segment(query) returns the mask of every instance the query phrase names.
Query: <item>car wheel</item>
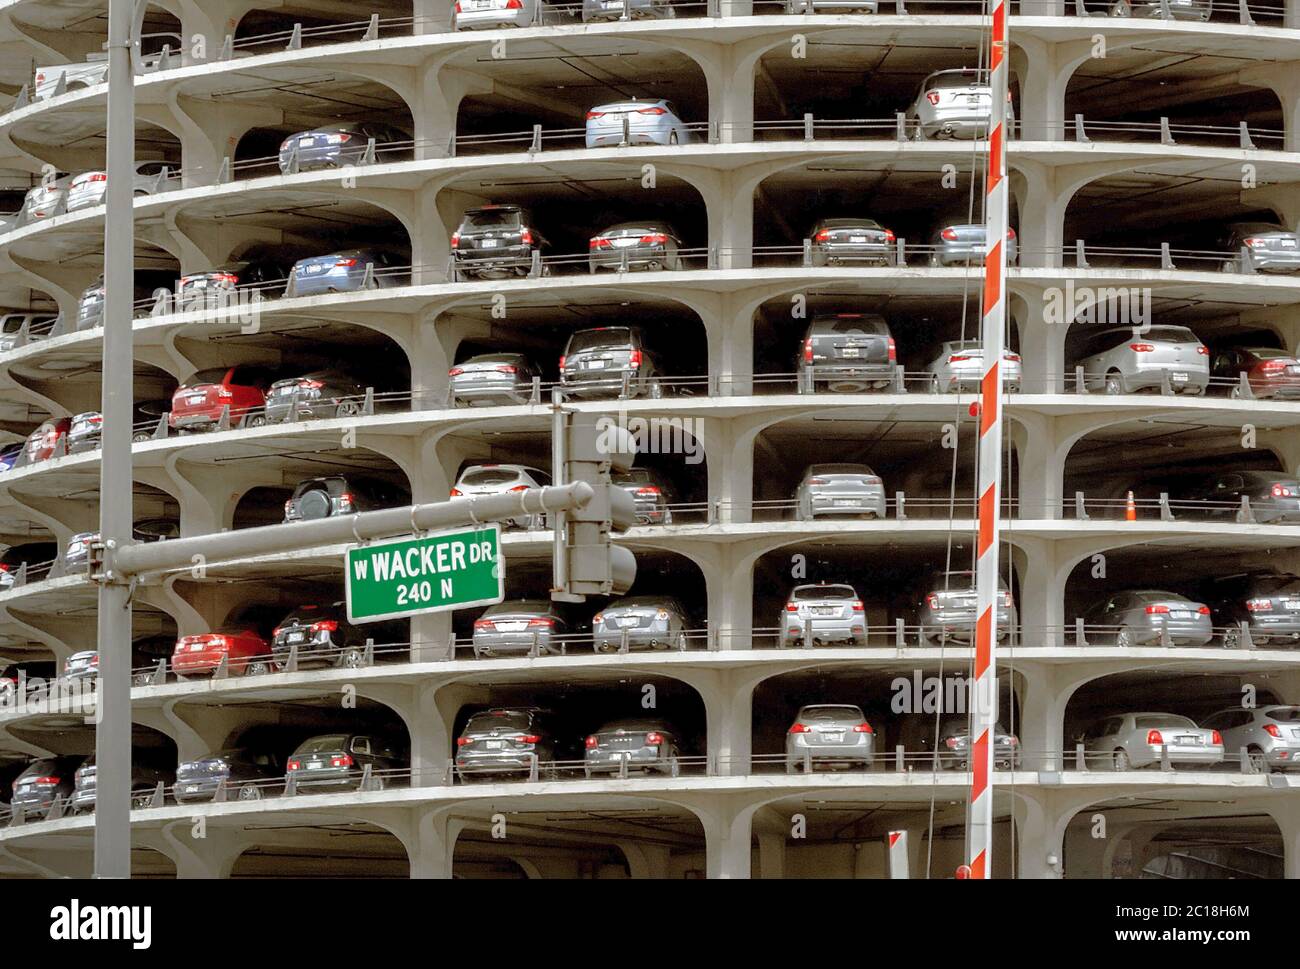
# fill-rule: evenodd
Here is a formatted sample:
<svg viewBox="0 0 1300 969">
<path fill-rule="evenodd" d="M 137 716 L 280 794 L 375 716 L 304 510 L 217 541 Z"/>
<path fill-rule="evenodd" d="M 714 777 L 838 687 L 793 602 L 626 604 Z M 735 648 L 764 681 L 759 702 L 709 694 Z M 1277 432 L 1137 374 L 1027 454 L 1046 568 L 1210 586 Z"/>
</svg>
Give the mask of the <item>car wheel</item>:
<svg viewBox="0 0 1300 969">
<path fill-rule="evenodd" d="M 1117 373 L 1108 373 L 1105 379 L 1104 390 L 1107 395 L 1121 395 L 1125 393 L 1123 378 Z"/>
<path fill-rule="evenodd" d="M 145 433 L 137 433 L 132 435 L 132 443 L 143 443 L 147 442 L 151 439 L 152 435 Z"/>
<path fill-rule="evenodd" d="M 1111 14 L 1118 18 L 1128 18 L 1132 16 L 1132 9 L 1130 4 L 1125 0 L 1121 0 L 1121 2 L 1117 3 L 1112 7 Z"/>
<path fill-rule="evenodd" d="M 1116 749 L 1113 754 L 1113 767 L 1115 771 L 1120 772 L 1128 771 L 1133 769 L 1130 757 L 1127 752 L 1121 749 Z"/>
<path fill-rule="evenodd" d="M 1241 631 L 1239 626 L 1229 626 L 1222 635 L 1222 647 L 1226 649 L 1234 649 L 1241 648 Z"/>
<path fill-rule="evenodd" d="M 152 804 L 153 792 L 134 792 L 131 797 L 131 809 L 138 809 L 147 808 Z"/>
<path fill-rule="evenodd" d="M 244 676 L 260 676 L 265 675 L 271 672 L 271 666 L 269 662 L 264 660 L 255 660 L 246 664 L 244 671 Z"/>
<path fill-rule="evenodd" d="M 241 801 L 252 801 L 264 799 L 262 789 L 254 784 L 246 784 L 240 787 L 237 798 Z"/>
<path fill-rule="evenodd" d="M 1115 639 L 1115 645 L 1124 648 L 1131 648 L 1134 644 L 1134 639 L 1132 631 L 1127 627 L 1122 627 L 1117 633 Z"/>
<path fill-rule="evenodd" d="M 662 385 L 657 379 L 651 379 L 648 384 L 648 388 L 647 393 L 649 398 L 653 400 L 659 400 L 664 397 L 664 393 Z"/>
<path fill-rule="evenodd" d="M 342 418 L 358 416 L 361 411 L 361 404 L 352 400 L 347 400 L 338 402 L 336 410 L 336 417 Z"/>
<path fill-rule="evenodd" d="M 679 144 L 679 138 L 677 133 L 675 130 L 669 133 L 668 145 L 675 145 Z"/>
<path fill-rule="evenodd" d="M 1236 386 L 1231 390 L 1230 395 L 1230 399 L 1236 400 L 1241 399 L 1242 395 L 1240 386 Z"/>
<path fill-rule="evenodd" d="M 365 666 L 365 658 L 364 653 L 361 649 L 354 647 L 349 647 L 342 652 L 336 664 L 338 668 L 347 669 L 359 669 Z"/>
<path fill-rule="evenodd" d="M 265 414 L 251 414 L 245 416 L 244 423 L 244 427 L 258 427 L 265 426 L 267 422 Z"/>
</svg>

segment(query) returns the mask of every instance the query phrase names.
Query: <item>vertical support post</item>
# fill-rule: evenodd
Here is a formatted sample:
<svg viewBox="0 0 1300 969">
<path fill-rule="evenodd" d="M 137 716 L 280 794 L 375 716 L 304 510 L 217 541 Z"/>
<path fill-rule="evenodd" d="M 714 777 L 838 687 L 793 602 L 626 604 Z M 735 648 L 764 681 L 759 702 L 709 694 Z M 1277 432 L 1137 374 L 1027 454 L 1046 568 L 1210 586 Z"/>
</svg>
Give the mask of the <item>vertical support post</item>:
<svg viewBox="0 0 1300 969">
<path fill-rule="evenodd" d="M 1001 375 L 1007 318 L 1005 293 L 1009 187 L 1006 169 L 1006 129 L 1010 50 L 1007 33 L 1007 5 L 1005 0 L 990 0 L 990 75 L 992 99 L 986 173 L 986 249 L 982 307 L 981 339 L 984 360 L 977 455 L 978 525 L 976 573 L 977 604 L 973 676 L 970 689 L 972 720 L 971 779 L 966 861 L 972 879 L 991 879 L 994 742 L 998 693 L 995 652 L 1000 563 L 1000 507 L 1002 455 Z"/>
<path fill-rule="evenodd" d="M 93 872 L 98 878 L 130 878 L 130 795 L 132 722 L 130 704 L 130 684 L 132 612 L 128 585 L 113 572 L 113 550 L 132 541 L 132 454 L 131 441 L 133 350 L 132 312 L 133 292 L 133 194 L 135 139 L 134 72 L 131 53 L 134 4 L 129 0 L 110 0 L 108 34 L 107 172 L 104 260 L 105 292 L 101 408 L 103 414 L 99 530 L 107 549 L 104 575 L 98 589 L 97 634 L 99 664 L 95 755 L 102 774 L 97 780 Z"/>
</svg>

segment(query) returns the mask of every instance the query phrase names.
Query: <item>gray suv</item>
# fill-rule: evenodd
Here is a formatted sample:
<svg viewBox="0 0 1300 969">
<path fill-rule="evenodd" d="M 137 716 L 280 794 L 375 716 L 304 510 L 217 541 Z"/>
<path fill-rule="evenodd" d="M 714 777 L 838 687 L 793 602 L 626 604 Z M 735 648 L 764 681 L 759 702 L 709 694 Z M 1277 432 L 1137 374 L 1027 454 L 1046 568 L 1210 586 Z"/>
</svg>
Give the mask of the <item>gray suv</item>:
<svg viewBox="0 0 1300 969">
<path fill-rule="evenodd" d="M 815 316 L 804 337 L 797 366 L 800 392 L 811 392 L 821 386 L 828 390 L 852 392 L 889 387 L 893 379 L 897 363 L 895 342 L 885 319 L 877 314 L 843 313 Z"/>
<path fill-rule="evenodd" d="M 1159 325 L 1142 331 L 1129 327 L 1109 329 L 1092 337 L 1077 365 L 1083 366 L 1085 385 L 1089 390 L 1103 390 L 1108 394 L 1122 394 L 1144 389 L 1160 389 L 1167 378 L 1172 391 L 1196 395 L 1204 393 L 1210 378 L 1210 352 L 1191 330 L 1183 326 Z"/>
<path fill-rule="evenodd" d="M 1256 771 L 1300 769 L 1300 707 L 1287 705 L 1267 705 L 1253 709 L 1232 708 L 1216 712 L 1202 721 L 1201 727 L 1217 730 L 1222 738 L 1226 757 L 1230 759 L 1244 747 Z"/>
<path fill-rule="evenodd" d="M 644 397 L 655 399 L 663 397 L 659 365 L 655 356 L 646 346 L 642 331 L 638 327 L 608 326 L 578 331 L 570 337 L 559 363 L 562 389 L 570 396 L 597 398 Z"/>
<path fill-rule="evenodd" d="M 807 469 L 795 495 L 797 516 L 801 520 L 814 520 L 822 516 L 849 516 L 871 518 L 884 518 L 886 513 L 886 499 L 882 481 L 867 464 L 814 464 Z"/>
</svg>

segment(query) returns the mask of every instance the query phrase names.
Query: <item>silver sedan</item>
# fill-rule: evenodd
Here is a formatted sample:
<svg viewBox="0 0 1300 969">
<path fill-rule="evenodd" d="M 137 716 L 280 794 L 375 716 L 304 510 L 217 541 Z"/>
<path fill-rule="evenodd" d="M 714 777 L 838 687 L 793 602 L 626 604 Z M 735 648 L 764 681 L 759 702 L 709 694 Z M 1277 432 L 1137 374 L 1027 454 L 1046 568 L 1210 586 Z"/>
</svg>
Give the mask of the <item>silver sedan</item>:
<svg viewBox="0 0 1300 969">
<path fill-rule="evenodd" d="M 820 645 L 839 643 L 865 646 L 867 642 L 866 619 L 864 605 L 853 586 L 837 584 L 805 584 L 797 586 L 792 590 L 780 616 L 779 629 L 779 644 L 783 646 L 797 646 L 809 639 L 813 644 Z"/>
<path fill-rule="evenodd" d="M 527 655 L 536 647 L 542 654 L 559 654 L 563 651 L 561 640 L 569 632 L 567 622 L 550 600 L 518 599 L 492 605 L 474 622 L 472 642 L 474 655 L 479 658 L 507 655 Z"/>
<path fill-rule="evenodd" d="M 640 144 L 665 145 L 685 144 L 691 140 L 690 132 L 678 115 L 673 104 L 663 99 L 652 101 L 631 100 L 600 105 L 589 110 L 586 115 L 586 148 Z"/>
<path fill-rule="evenodd" d="M 585 738 L 584 771 L 586 777 L 601 773 L 618 773 L 626 763 L 628 771 L 657 772 L 670 775 L 677 773 L 679 753 L 676 730 L 665 721 L 652 719 L 629 719 L 607 723 Z"/>
<path fill-rule="evenodd" d="M 1288 705 L 1268 705 L 1251 709 L 1233 708 L 1217 712 L 1203 720 L 1202 727 L 1217 730 L 1222 737 L 1227 758 L 1235 757 L 1243 747 L 1256 770 L 1300 770 L 1300 707 Z"/>
<path fill-rule="evenodd" d="M 983 349 L 979 341 L 960 340 L 944 342 L 939 353 L 925 369 L 931 376 L 931 388 L 938 392 L 947 393 L 975 390 L 979 387 L 984 372 Z M 1004 349 L 1001 371 L 1004 391 L 1010 392 L 1019 391 L 1021 379 L 1021 359 L 1018 353 Z"/>
<path fill-rule="evenodd" d="M 1094 761 L 1108 761 L 1115 771 L 1124 771 L 1157 765 L 1162 762 L 1162 754 L 1167 752 L 1169 764 L 1177 766 L 1210 766 L 1220 763 L 1225 756 L 1222 737 L 1217 730 L 1199 727 L 1189 718 L 1175 714 L 1156 712 L 1140 712 L 1111 717 L 1096 723 L 1080 737 L 1086 752 L 1094 755 Z"/>
<path fill-rule="evenodd" d="M 464 469 L 450 493 L 451 498 L 501 494 L 513 491 L 550 486 L 551 479 L 548 474 L 535 468 L 511 464 L 483 464 L 470 466 Z M 522 515 L 506 522 L 507 527 L 544 528 L 546 524 L 546 517 L 544 513 Z"/>
<path fill-rule="evenodd" d="M 453 366 L 449 371 L 451 405 L 527 404 L 533 400 L 535 377 L 540 377 L 540 372 L 523 354 L 506 352 L 481 354 Z"/>
<path fill-rule="evenodd" d="M 1091 390 L 1103 390 L 1109 394 L 1131 393 L 1137 390 L 1161 388 L 1167 378 L 1172 391 L 1195 395 L 1205 392 L 1210 378 L 1210 352 L 1191 330 L 1182 326 L 1158 325 L 1139 331 L 1129 327 L 1109 329 L 1090 338 L 1085 349 L 1086 355 L 1076 363 L 1084 368 L 1085 385 Z"/>
<path fill-rule="evenodd" d="M 872 518 L 884 518 L 886 513 L 886 499 L 882 481 L 869 466 L 858 464 L 817 464 L 807 469 L 796 493 L 797 515 L 800 520 L 813 520 L 821 516 L 834 516 L 845 515 Z"/>
<path fill-rule="evenodd" d="M 831 768 L 870 767 L 874 758 L 874 732 L 859 706 L 839 704 L 817 704 L 802 706 L 787 732 L 785 758 L 787 774 L 810 767 L 815 770 L 820 764 Z"/>
<path fill-rule="evenodd" d="M 1167 0 L 1167 16 L 1160 0 L 1117 0 L 1109 9 L 1110 16 L 1120 18 L 1154 18 L 1184 21 L 1204 22 L 1209 20 L 1212 12 L 1212 0 Z"/>
<path fill-rule="evenodd" d="M 680 236 L 672 226 L 663 222 L 647 220 L 613 225 L 589 239 L 589 270 L 594 273 L 601 269 L 639 271 L 650 271 L 662 269 L 681 270 L 683 266 L 679 251 L 682 247 Z"/>
<path fill-rule="evenodd" d="M 929 242 L 934 250 L 930 257 L 931 267 L 963 266 L 982 264 L 985 257 L 985 226 L 981 224 L 951 223 L 937 229 Z M 1008 265 L 1015 265 L 1018 258 L 1017 237 L 1014 229 L 1008 227 L 1005 246 Z"/>
<path fill-rule="evenodd" d="M 1213 638 L 1211 611 L 1207 605 L 1192 601 L 1181 595 L 1160 590 L 1135 590 L 1112 594 L 1086 612 L 1083 618 L 1089 627 L 1101 627 L 1096 635 L 1118 646 L 1157 645 L 1162 641 L 1162 630 L 1166 631 L 1171 644 L 1182 646 L 1203 646 Z"/>
<path fill-rule="evenodd" d="M 640 596 L 619 599 L 595 614 L 592 619 L 593 647 L 596 652 L 616 652 L 621 648 L 625 638 L 629 649 L 667 649 L 682 646 L 689 622 L 686 610 L 677 599 L 666 596 Z"/>
<path fill-rule="evenodd" d="M 615 19 L 664 19 L 676 17 L 676 12 L 670 0 L 583 0 L 582 17 L 584 22 Z"/>
</svg>

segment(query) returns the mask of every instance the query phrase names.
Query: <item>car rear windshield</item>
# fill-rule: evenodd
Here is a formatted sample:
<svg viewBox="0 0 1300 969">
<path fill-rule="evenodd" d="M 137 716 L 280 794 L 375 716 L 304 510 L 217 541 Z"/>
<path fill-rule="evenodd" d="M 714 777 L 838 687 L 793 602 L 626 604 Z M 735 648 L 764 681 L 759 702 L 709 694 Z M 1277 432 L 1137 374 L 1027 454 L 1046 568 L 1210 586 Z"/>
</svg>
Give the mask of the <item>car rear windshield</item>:
<svg viewBox="0 0 1300 969">
<path fill-rule="evenodd" d="M 840 599 L 856 599 L 856 593 L 851 586 L 827 585 L 794 589 L 793 598 L 797 600 Z"/>
<path fill-rule="evenodd" d="M 601 348 L 624 348 L 630 345 L 631 339 L 629 330 L 624 327 L 611 327 L 597 330 L 590 330 L 577 332 L 570 338 L 567 353 L 571 354 L 587 350 Z"/>
<path fill-rule="evenodd" d="M 1176 728 L 1196 728 L 1195 723 L 1188 718 L 1174 715 L 1149 715 L 1135 717 L 1135 726 L 1140 729 L 1167 727 Z"/>
<path fill-rule="evenodd" d="M 304 743 L 298 750 L 299 755 L 338 750 L 346 750 L 348 735 L 339 734 L 337 735 L 326 735 L 314 738 Z"/>
<path fill-rule="evenodd" d="M 888 333 L 888 327 L 882 319 L 873 317 L 851 318 L 831 318 L 819 318 L 814 321 L 813 328 L 814 333 L 853 334 L 857 333 L 876 334 L 884 334 Z"/>
<path fill-rule="evenodd" d="M 493 468 L 489 469 L 478 469 L 467 471 L 463 476 L 461 480 L 463 484 L 475 486 L 503 484 L 518 479 L 519 473 L 513 469 L 501 468 Z"/>
<path fill-rule="evenodd" d="M 516 729 L 521 730 L 529 728 L 531 721 L 530 715 L 526 712 L 520 711 L 493 711 L 495 712 L 480 713 L 471 717 L 465 728 L 466 732 L 484 731 L 494 729 Z"/>
<path fill-rule="evenodd" d="M 1199 343 L 1198 338 L 1188 328 L 1176 326 L 1153 326 L 1139 335 L 1152 340 L 1177 343 Z"/>
<path fill-rule="evenodd" d="M 866 218 L 859 219 L 849 218 L 824 219 L 817 227 L 824 229 L 857 228 L 879 229 L 880 225 L 875 220 Z"/>
<path fill-rule="evenodd" d="M 480 364 L 513 363 L 519 359 L 519 354 L 505 353 L 499 353 L 497 354 L 487 354 L 475 356 L 465 362 L 469 364 Z"/>
<path fill-rule="evenodd" d="M 845 705 L 843 706 L 821 706 L 804 708 L 800 713 L 800 718 L 804 720 L 837 720 L 849 718 L 863 719 L 863 713 L 859 707 Z"/>
<path fill-rule="evenodd" d="M 652 472 L 647 469 L 633 469 L 623 472 L 619 472 L 614 475 L 613 480 L 619 483 L 641 483 L 650 482 L 654 480 Z"/>
<path fill-rule="evenodd" d="M 214 368 L 199 371 L 186 381 L 183 386 L 188 387 L 211 384 L 221 384 L 229 368 Z"/>
<path fill-rule="evenodd" d="M 1290 576 L 1275 576 L 1259 579 L 1255 587 L 1260 591 L 1271 594 L 1283 593 L 1292 594 L 1300 592 L 1300 579 Z"/>
<path fill-rule="evenodd" d="M 827 464 L 813 466 L 809 471 L 809 476 L 832 475 L 871 475 L 875 473 L 867 466 L 855 464 Z"/>
<path fill-rule="evenodd" d="M 930 78 L 927 84 L 927 88 L 945 88 L 966 87 L 972 85 L 986 85 L 990 82 L 988 76 L 985 72 L 969 71 L 942 72 Z"/>
<path fill-rule="evenodd" d="M 1283 723 L 1300 723 L 1300 707 L 1289 707 L 1271 711 L 1267 713 L 1268 718 Z"/>
<path fill-rule="evenodd" d="M 1289 359 L 1294 355 L 1282 349 L 1266 348 L 1258 348 L 1248 351 L 1255 357 L 1262 360 Z"/>
<path fill-rule="evenodd" d="M 509 227 L 514 227 L 520 225 L 521 213 L 518 209 L 493 209 L 467 212 L 464 221 L 464 226 L 470 228 Z"/>
<path fill-rule="evenodd" d="M 1175 601 L 1182 602 L 1190 601 L 1183 596 L 1176 594 L 1155 590 L 1143 591 L 1135 593 L 1135 597 L 1140 601 L 1145 602 Z"/>
</svg>

